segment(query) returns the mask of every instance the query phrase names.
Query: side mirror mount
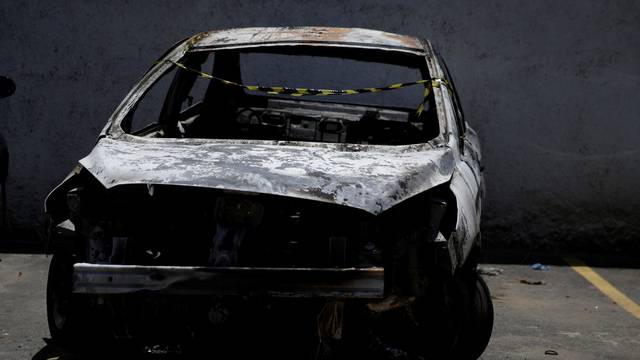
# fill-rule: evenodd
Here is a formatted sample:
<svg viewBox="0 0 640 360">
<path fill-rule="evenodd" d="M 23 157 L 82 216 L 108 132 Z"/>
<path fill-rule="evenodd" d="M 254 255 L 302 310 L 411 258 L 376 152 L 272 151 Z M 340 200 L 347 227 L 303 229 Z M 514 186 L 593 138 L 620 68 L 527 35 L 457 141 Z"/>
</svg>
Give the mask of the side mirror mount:
<svg viewBox="0 0 640 360">
<path fill-rule="evenodd" d="M 3 98 L 11 96 L 15 91 L 16 87 L 14 81 L 11 79 L 4 76 L 0 76 L 0 98 Z"/>
</svg>

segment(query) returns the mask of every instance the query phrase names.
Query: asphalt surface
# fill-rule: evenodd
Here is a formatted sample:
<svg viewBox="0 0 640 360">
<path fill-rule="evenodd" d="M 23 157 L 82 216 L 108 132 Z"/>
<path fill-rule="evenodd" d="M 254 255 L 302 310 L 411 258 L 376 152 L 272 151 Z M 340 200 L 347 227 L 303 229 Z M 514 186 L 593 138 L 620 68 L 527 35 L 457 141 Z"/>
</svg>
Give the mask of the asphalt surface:
<svg viewBox="0 0 640 360">
<path fill-rule="evenodd" d="M 484 276 L 491 290 L 496 314 L 493 337 L 481 359 L 640 359 L 640 320 L 617 304 L 568 266 L 552 265 L 548 271 L 534 271 L 527 265 L 504 265 L 482 264 L 483 269 L 497 268 L 502 270 L 501 274 L 493 276 Z M 44 255 L 0 254 L 0 360 L 77 359 L 72 355 L 66 354 L 45 342 L 49 335 L 46 322 L 45 297 L 46 277 L 50 258 Z M 640 303 L 640 268 L 605 268 L 593 267 L 595 271 L 636 303 Z"/>
</svg>

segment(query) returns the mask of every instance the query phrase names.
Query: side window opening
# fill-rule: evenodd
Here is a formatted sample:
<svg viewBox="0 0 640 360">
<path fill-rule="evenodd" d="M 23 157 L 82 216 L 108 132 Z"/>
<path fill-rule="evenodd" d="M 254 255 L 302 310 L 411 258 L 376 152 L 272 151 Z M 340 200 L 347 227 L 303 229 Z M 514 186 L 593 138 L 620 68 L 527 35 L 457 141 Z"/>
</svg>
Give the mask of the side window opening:
<svg viewBox="0 0 640 360">
<path fill-rule="evenodd" d="M 165 133 L 167 123 L 171 123 L 176 118 L 184 118 L 191 114 L 200 113 L 210 81 L 186 70 L 173 66 L 157 79 L 147 90 L 122 122 L 122 126 L 125 131 L 132 134 L 147 136 L 150 134 L 154 136 L 171 137 L 176 135 L 170 130 Z M 199 55 L 186 58 L 186 65 L 195 70 L 209 71 L 212 66 L 214 56 L 206 54 L 197 54 Z"/>
<path fill-rule="evenodd" d="M 158 128 L 163 108 L 164 103 L 172 83 L 176 70 L 174 67 L 160 77 L 141 97 L 135 105 L 126 116 L 122 123 L 123 130 L 128 133 L 135 134 L 146 133 Z"/>
</svg>

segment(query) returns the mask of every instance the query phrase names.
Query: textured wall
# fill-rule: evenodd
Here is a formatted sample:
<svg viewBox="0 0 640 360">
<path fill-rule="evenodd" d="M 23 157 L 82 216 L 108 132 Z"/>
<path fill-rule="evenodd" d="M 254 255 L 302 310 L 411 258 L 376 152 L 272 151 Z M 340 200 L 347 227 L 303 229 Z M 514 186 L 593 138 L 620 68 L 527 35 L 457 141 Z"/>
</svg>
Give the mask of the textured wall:
<svg viewBox="0 0 640 360">
<path fill-rule="evenodd" d="M 382 1 L 155 1 L 146 3 L 120 0 L 107 2 L 79 1 L 13 1 L 0 3 L 0 72 L 13 78 L 19 88 L 13 97 L 0 100 L 0 131 L 8 140 L 12 157 L 9 188 L 12 221 L 15 227 L 30 227 L 38 223 L 44 196 L 69 170 L 76 160 L 88 153 L 108 116 L 150 63 L 176 41 L 202 30 L 247 26 L 320 25 L 374 28 L 430 38 L 441 49 L 456 79 L 468 119 L 482 136 L 488 185 L 484 219 L 485 241 L 494 243 L 600 245 L 639 249 L 631 240 L 640 238 L 640 165 L 640 125 L 638 108 L 640 101 L 640 2 L 634 1 Z"/>
</svg>

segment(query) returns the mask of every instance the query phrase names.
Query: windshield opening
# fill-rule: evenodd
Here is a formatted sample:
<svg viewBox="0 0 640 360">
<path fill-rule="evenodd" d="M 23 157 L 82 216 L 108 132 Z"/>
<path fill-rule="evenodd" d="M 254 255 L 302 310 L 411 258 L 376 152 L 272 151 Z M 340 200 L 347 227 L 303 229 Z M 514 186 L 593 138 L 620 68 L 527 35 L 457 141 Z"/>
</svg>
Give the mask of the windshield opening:
<svg viewBox="0 0 640 360">
<path fill-rule="evenodd" d="M 395 145 L 422 143 L 436 137 L 440 133 L 430 81 L 416 82 L 430 79 L 423 57 L 411 54 L 378 50 L 339 48 L 305 47 L 248 48 L 248 49 L 189 52 L 148 89 L 121 124 L 125 131 L 139 136 L 177 138 L 241 139 Z"/>
</svg>

